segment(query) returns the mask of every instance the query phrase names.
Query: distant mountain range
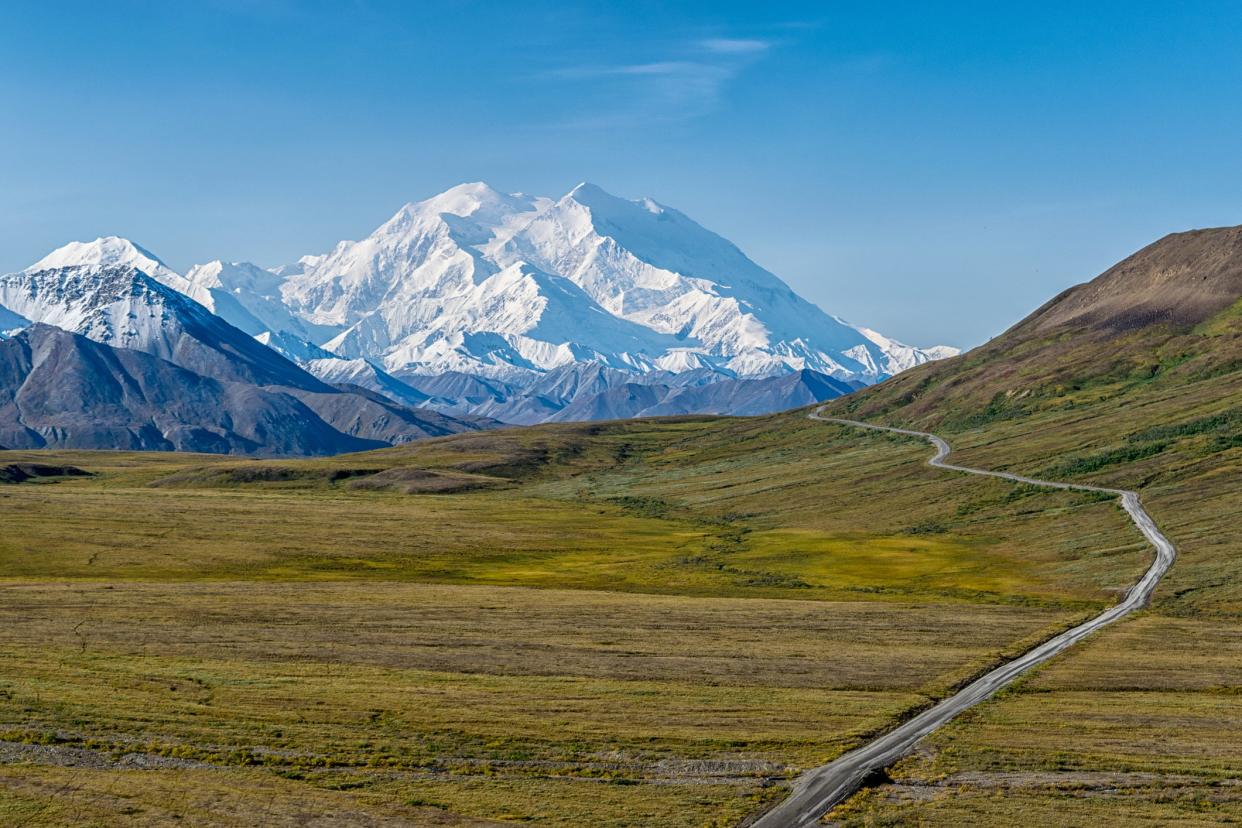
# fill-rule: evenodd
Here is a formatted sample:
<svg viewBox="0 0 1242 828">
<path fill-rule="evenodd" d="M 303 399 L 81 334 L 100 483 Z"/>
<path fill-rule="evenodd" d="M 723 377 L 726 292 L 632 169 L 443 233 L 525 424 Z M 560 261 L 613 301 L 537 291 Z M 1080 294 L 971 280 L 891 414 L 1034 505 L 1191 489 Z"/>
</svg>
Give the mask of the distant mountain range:
<svg viewBox="0 0 1242 828">
<path fill-rule="evenodd" d="M 33 324 L 0 343 L 0 445 L 9 448 L 159 449 L 252 454 L 330 454 L 378 447 L 494 425 L 478 418 L 452 418 L 431 410 L 410 408 L 363 388 L 324 382 L 176 291 L 131 266 L 90 264 L 0 276 L 0 304 Z"/>
<path fill-rule="evenodd" d="M 32 324 L 55 326 L 109 348 L 142 352 L 202 379 L 275 391 L 297 402 L 340 436 L 382 444 L 495 424 L 697 413 L 759 414 L 838 396 L 924 362 L 957 353 L 949 347 L 913 348 L 826 314 L 748 258 L 735 246 L 672 209 L 648 200 L 626 201 L 585 183 L 558 200 L 498 192 L 483 184 L 466 184 L 402 209 L 367 238 L 269 270 L 250 263 L 209 262 L 179 274 L 145 248 L 118 236 L 68 244 L 21 272 L 0 277 L 0 339 L 13 338 L 16 370 L 6 381 L 54 383 L 40 361 L 54 342 L 58 360 L 94 360 L 92 370 L 74 375 L 113 385 L 138 362 L 39 330 L 18 333 Z M 354 447 L 322 433 L 274 436 L 269 441 L 211 420 L 210 438 L 157 425 L 144 401 L 177 394 L 146 388 L 107 433 L 74 426 L 70 443 L 271 453 L 325 453 Z M 9 440 L 21 445 L 68 444 L 50 425 L 34 426 L 56 411 L 29 408 L 30 401 L 62 398 L 10 388 Z M 153 382 L 184 383 L 187 376 L 143 364 Z M 182 426 L 199 428 L 188 409 Z"/>
</svg>

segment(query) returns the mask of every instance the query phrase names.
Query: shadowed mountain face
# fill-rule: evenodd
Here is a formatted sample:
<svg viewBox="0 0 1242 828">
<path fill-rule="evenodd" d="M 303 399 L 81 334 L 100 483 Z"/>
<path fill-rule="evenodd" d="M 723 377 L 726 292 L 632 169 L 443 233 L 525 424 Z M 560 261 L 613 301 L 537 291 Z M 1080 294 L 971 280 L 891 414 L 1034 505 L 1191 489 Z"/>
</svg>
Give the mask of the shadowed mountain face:
<svg viewBox="0 0 1242 828">
<path fill-rule="evenodd" d="M 550 419 L 559 422 L 695 414 L 761 415 L 835 398 L 851 391 L 850 386 L 827 376 L 808 369 L 791 374 L 760 379 L 726 380 L 706 384 L 675 387 L 626 383 L 575 401 Z"/>
<path fill-rule="evenodd" d="M 114 347 L 137 350 L 167 360 L 187 370 L 222 381 L 287 386 L 325 392 L 329 387 L 284 357 L 218 317 L 198 303 L 131 266 L 77 266 L 17 273 L 0 277 L 0 304 L 33 322 L 51 324 Z"/>
<path fill-rule="evenodd" d="M 401 375 L 400 381 L 416 387 L 427 397 L 424 405 L 458 416 L 478 415 L 517 425 L 692 414 L 761 415 L 832 399 L 855 390 L 853 386 L 810 369 L 759 379 L 730 378 L 710 369 L 675 372 L 628 373 L 595 363 L 576 363 L 547 372 L 538 381 L 526 386 L 457 374 L 428 377 Z"/>
<path fill-rule="evenodd" d="M 405 406 L 382 394 L 356 385 L 341 385 L 324 392 L 309 391 L 301 389 L 280 389 L 299 400 L 337 430 L 349 435 L 390 444 L 397 444 L 424 437 L 440 436 L 495 426 L 495 422 L 478 417 L 456 418 L 428 409 L 416 409 Z"/>
<path fill-rule="evenodd" d="M 190 451 L 266 455 L 322 455 L 385 446 L 385 441 L 364 439 L 337 431 L 293 395 L 246 384 L 220 381 L 197 374 L 142 352 L 114 348 L 50 326 L 37 325 L 0 344 L 0 443 L 10 448 L 57 448 Z"/>
<path fill-rule="evenodd" d="M 917 367 L 878 386 L 862 390 L 834 410 L 864 417 L 900 412 L 901 422 L 967 427 L 1129 393 L 1158 379 L 1163 383 L 1185 383 L 1226 374 L 1242 366 L 1242 226 L 1172 234 L 1134 254 L 1090 282 L 1068 289 L 995 339 L 959 357 Z"/>
<path fill-rule="evenodd" d="M 79 416 L 72 429 L 72 445 L 81 448 L 161 448 L 267 454 L 319 454 L 399 443 L 427 436 L 441 436 L 487 425 L 485 420 L 460 421 L 437 412 L 411 409 L 396 400 L 357 387 L 329 384 L 211 312 L 197 302 L 126 263 L 35 269 L 0 277 L 0 303 L 36 323 L 44 323 L 74 332 L 119 352 L 115 359 L 101 361 L 104 350 L 62 345 L 43 356 L 56 355 L 66 380 L 59 382 L 45 358 L 28 365 L 39 380 L 23 392 L 25 402 L 41 401 L 42 405 L 22 410 L 18 424 L 58 414 Z M 146 371 L 151 382 L 134 386 L 118 379 L 130 365 L 125 352 L 140 352 L 179 367 L 184 372 Z M 169 426 L 135 431 L 129 427 L 151 413 L 144 402 L 131 407 L 132 395 L 116 401 L 106 395 L 114 388 L 137 389 L 145 402 L 162 400 L 173 406 L 171 416 L 151 421 Z M 207 378 L 219 384 L 222 401 L 257 406 L 250 414 L 231 409 L 227 422 L 213 417 L 194 390 Z M 233 430 L 227 423 L 244 421 L 253 416 L 257 431 Z M 113 424 L 92 433 L 84 424 L 91 416 Z M 62 441 L 67 438 L 55 432 L 40 433 L 39 439 Z M 109 421 L 118 403 L 127 415 Z M 51 342 L 49 332 L 39 331 L 34 340 Z M 186 406 L 178 409 L 179 389 L 186 392 Z M 306 424 L 295 423 L 297 416 L 310 416 Z M 228 435 L 208 436 L 222 427 Z M 332 434 L 311 432 L 326 427 Z"/>
</svg>

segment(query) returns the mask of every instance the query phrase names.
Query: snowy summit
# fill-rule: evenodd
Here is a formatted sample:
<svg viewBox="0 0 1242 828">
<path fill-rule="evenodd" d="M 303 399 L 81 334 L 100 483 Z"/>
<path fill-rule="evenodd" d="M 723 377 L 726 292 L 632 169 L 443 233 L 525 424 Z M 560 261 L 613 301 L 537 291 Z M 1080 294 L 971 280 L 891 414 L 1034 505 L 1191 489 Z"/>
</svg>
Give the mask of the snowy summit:
<svg viewBox="0 0 1242 828">
<path fill-rule="evenodd" d="M 501 193 L 484 183 L 471 183 L 405 206 L 364 240 L 341 242 L 325 254 L 304 256 L 293 264 L 267 270 L 249 263 L 211 262 L 178 274 L 144 248 L 117 236 L 65 245 L 27 270 L 26 274 L 86 266 L 132 268 L 189 297 L 239 329 L 325 376 L 339 377 L 347 368 L 330 364 L 333 359 L 361 360 L 399 376 L 432 376 L 453 372 L 524 385 L 567 365 L 592 364 L 632 374 L 706 372 L 732 377 L 768 377 L 809 369 L 848 382 L 871 383 L 921 363 L 955 353 L 954 348 L 914 348 L 821 311 L 727 241 L 676 210 L 650 199 L 625 200 L 585 182 L 558 199 Z"/>
</svg>

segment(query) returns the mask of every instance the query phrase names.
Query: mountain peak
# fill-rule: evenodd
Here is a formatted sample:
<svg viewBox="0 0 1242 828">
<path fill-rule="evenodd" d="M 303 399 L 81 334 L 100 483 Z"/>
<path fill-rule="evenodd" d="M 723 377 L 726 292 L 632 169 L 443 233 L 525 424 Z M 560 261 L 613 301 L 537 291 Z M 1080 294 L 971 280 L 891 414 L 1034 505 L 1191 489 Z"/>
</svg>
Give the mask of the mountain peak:
<svg viewBox="0 0 1242 828">
<path fill-rule="evenodd" d="M 575 185 L 568 194 L 570 196 L 575 196 L 579 194 L 603 193 L 607 195 L 606 191 L 597 185 L 589 181 L 584 180 Z"/>
<path fill-rule="evenodd" d="M 407 204 L 403 212 L 447 214 L 463 217 L 470 217 L 480 213 L 489 214 L 504 213 L 527 209 L 533 200 L 519 193 L 507 194 L 499 191 L 484 182 L 470 182 L 455 186 L 435 196 L 420 202 Z"/>
<path fill-rule="evenodd" d="M 0 277 L 0 304 L 31 321 L 51 324 L 113 347 L 140 350 L 216 380 L 291 387 L 322 391 L 326 386 L 271 349 L 230 324 L 187 295 L 164 284 L 132 265 L 98 265 L 86 264 L 15 273 Z"/>
<path fill-rule="evenodd" d="M 450 188 L 440 195 L 457 194 L 469 194 L 478 197 L 499 197 L 504 195 L 485 181 L 477 181 L 473 182 L 465 182 Z"/>
<path fill-rule="evenodd" d="M 168 267 L 157 256 L 129 239 L 117 236 L 102 236 L 90 242 L 72 241 L 53 251 L 27 270 L 34 271 L 76 265 L 99 265 L 132 264 L 139 261 L 158 267 Z"/>
<path fill-rule="evenodd" d="M 585 207 L 593 213 L 601 217 L 634 215 L 640 218 L 644 212 L 658 217 L 666 212 L 667 208 L 650 198 L 644 198 L 633 200 L 615 196 L 597 185 L 589 182 L 582 182 L 576 186 L 562 199 L 562 203 L 572 202 Z"/>
<path fill-rule="evenodd" d="M 595 359 L 611 368 L 641 373 L 652 369 L 701 370 L 740 376 L 761 376 L 803 368 L 870 382 L 930 358 L 928 354 L 828 316 L 722 238 L 676 210 L 649 199 L 625 200 L 586 180 L 558 200 L 499 191 L 482 181 L 462 183 L 423 201 L 406 204 L 390 220 L 360 241 L 343 241 L 323 255 L 302 258 L 297 264 L 267 271 L 243 262 L 209 262 L 178 277 L 153 255 L 129 241 L 114 237 L 69 245 L 44 258 L 36 268 L 125 263 L 178 290 L 248 335 L 290 335 L 345 357 L 367 357 L 391 370 L 429 374 L 452 370 L 526 380 L 562 365 Z"/>
<path fill-rule="evenodd" d="M 184 291 L 188 286 L 186 280 L 170 268 L 158 257 L 145 248 L 128 239 L 117 236 L 102 236 L 90 242 L 73 241 L 55 250 L 27 269 L 27 273 L 78 266 L 117 267 L 132 267 L 179 291 Z"/>
<path fill-rule="evenodd" d="M 578 184 L 565 196 L 565 200 L 572 200 L 589 207 L 602 203 L 617 202 L 625 202 L 626 200 L 613 195 L 594 183 L 583 181 Z"/>
</svg>

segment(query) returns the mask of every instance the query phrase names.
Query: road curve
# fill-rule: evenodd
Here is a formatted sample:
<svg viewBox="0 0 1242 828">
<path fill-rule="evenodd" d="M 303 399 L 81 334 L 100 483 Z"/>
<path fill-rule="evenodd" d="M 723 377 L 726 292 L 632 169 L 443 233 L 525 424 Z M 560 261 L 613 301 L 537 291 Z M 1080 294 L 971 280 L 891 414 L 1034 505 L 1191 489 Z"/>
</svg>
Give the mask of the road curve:
<svg viewBox="0 0 1242 828">
<path fill-rule="evenodd" d="M 751 824 L 751 828 L 798 828 L 815 825 L 828 810 L 858 789 L 869 774 L 889 766 L 911 751 L 918 741 L 962 712 L 1013 682 L 1020 674 L 1046 661 L 1101 628 L 1146 605 L 1154 589 L 1176 557 L 1175 547 L 1159 530 L 1143 508 L 1137 492 L 1088 485 L 1040 480 L 1010 473 L 971 468 L 945 462 L 952 449 L 944 439 L 930 433 L 820 416 L 818 408 L 809 418 L 826 422 L 919 437 L 931 441 L 937 452 L 927 463 L 937 468 L 1004 479 L 1044 487 L 1102 492 L 1116 495 L 1138 529 L 1155 548 L 1155 559 L 1148 570 L 1119 603 L 1085 622 L 1042 643 L 1020 657 L 990 671 L 951 696 L 866 745 L 844 755 L 829 764 L 808 771 L 794 781 L 790 795 Z"/>
</svg>

